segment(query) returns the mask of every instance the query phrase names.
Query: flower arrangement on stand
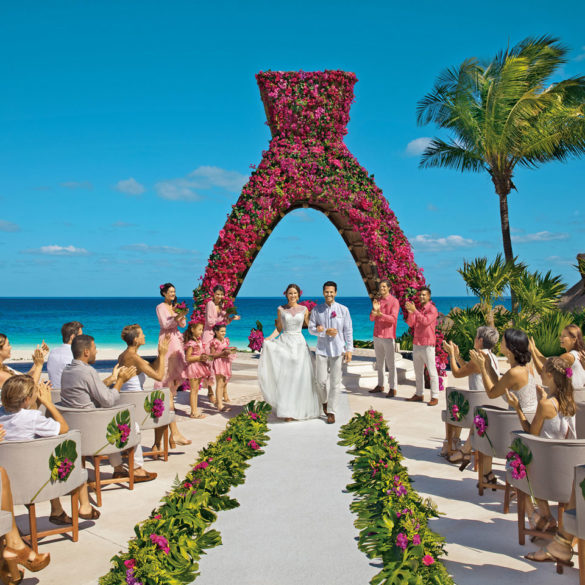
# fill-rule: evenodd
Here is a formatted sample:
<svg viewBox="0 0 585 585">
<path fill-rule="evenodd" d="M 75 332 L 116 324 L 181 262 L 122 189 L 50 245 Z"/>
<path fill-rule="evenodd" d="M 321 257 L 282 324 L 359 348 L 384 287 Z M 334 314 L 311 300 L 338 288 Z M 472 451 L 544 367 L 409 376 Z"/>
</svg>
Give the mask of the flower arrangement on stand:
<svg viewBox="0 0 585 585">
<path fill-rule="evenodd" d="M 243 483 L 248 460 L 263 453 L 262 448 L 267 442 L 267 416 L 271 409 L 266 403 L 252 401 L 244 409 L 242 413 L 229 421 L 226 428 L 216 440 L 201 450 L 196 463 L 183 480 L 176 480 L 171 491 L 162 499 L 162 503 L 146 520 L 135 526 L 135 537 L 128 543 L 128 551 L 112 557 L 112 569 L 99 580 L 100 585 L 145 585 L 166 584 L 181 585 L 191 583 L 198 575 L 198 563 L 205 549 L 221 545 L 221 537 L 218 531 L 208 528 L 216 519 L 218 511 L 233 509 L 240 504 L 228 495 L 230 488 Z"/>
<path fill-rule="evenodd" d="M 263 327 L 260 321 L 256 321 L 256 328 L 252 328 L 249 337 L 248 336 L 249 343 L 248 345 L 252 351 L 261 351 L 263 344 L 264 338 L 263 331 Z"/>
<path fill-rule="evenodd" d="M 355 496 L 350 510 L 357 515 L 356 526 L 359 530 L 358 548 L 371 559 L 382 559 L 382 570 L 370 581 L 372 585 L 407 583 L 422 585 L 455 585 L 439 558 L 444 554 L 444 538 L 438 535 L 428 527 L 428 520 L 439 515 L 431 499 L 423 500 L 412 487 L 407 469 L 401 464 L 402 457 L 398 443 L 389 433 L 389 429 L 380 412 L 370 410 L 362 414 L 357 414 L 346 424 L 341 427 L 339 444 L 350 448 L 348 452 L 355 457 L 351 462 L 353 482 L 346 487 Z"/>
<path fill-rule="evenodd" d="M 425 282 L 422 269 L 417 268 L 410 245 L 380 189 L 376 186 L 373 175 L 361 166 L 343 142 L 354 96 L 353 88 L 357 80 L 355 74 L 342 71 L 300 72 L 265 71 L 256 75 L 273 137 L 259 164 L 254 169 L 238 200 L 233 206 L 214 246 L 200 284 L 193 292 L 194 306 L 193 316 L 200 319 L 204 316 L 205 304 L 212 296 L 213 286 L 222 284 L 227 292 L 224 307 L 231 307 L 246 274 L 263 244 L 281 219 L 290 211 L 299 207 L 310 207 L 328 214 L 330 219 L 343 218 L 343 232 L 351 232 L 368 259 L 368 266 L 378 279 L 390 279 L 392 292 L 403 306 Z M 436 352 L 439 375 L 444 377 L 447 357 L 441 346 L 443 336 L 437 334 Z"/>
</svg>

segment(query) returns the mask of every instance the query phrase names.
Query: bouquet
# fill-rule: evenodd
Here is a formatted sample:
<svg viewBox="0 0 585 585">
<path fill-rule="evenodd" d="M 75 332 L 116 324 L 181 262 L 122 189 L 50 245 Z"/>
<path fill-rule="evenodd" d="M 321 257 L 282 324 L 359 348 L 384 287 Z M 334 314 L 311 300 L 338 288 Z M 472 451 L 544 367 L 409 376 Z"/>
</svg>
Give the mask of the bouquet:
<svg viewBox="0 0 585 585">
<path fill-rule="evenodd" d="M 189 312 L 189 308 L 183 300 L 181 303 L 178 303 L 173 306 L 173 308 L 176 314 L 181 315 L 185 315 Z"/>
<path fill-rule="evenodd" d="M 527 473 L 527 468 L 532 460 L 532 454 L 530 450 L 522 441 L 518 436 L 513 441 L 510 450 L 506 456 L 506 470 L 509 471 L 514 479 L 519 480 L 526 479 L 532 500 L 535 500 L 529 479 Z"/>
</svg>

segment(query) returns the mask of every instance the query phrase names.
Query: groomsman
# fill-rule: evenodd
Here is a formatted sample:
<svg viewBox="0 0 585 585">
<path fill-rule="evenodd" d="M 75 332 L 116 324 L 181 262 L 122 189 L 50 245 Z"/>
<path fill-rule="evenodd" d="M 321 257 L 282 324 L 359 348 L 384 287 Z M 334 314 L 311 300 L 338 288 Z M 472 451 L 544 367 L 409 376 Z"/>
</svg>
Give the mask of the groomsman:
<svg viewBox="0 0 585 585">
<path fill-rule="evenodd" d="M 337 293 L 337 284 L 332 281 L 326 281 L 323 286 L 324 303 L 319 304 L 311 311 L 308 328 L 310 333 L 318 337 L 316 352 L 316 375 L 318 391 L 327 419 L 327 423 L 331 424 L 335 422 L 335 415 L 341 390 L 342 362 L 348 363 L 352 360 L 353 344 L 353 336 L 351 316 L 347 307 L 335 301 Z M 329 377 L 329 391 L 327 394 L 327 381 Z"/>
<path fill-rule="evenodd" d="M 405 307 L 407 312 L 406 319 L 407 324 L 414 329 L 413 340 L 413 359 L 416 382 L 416 393 L 407 400 L 414 402 L 423 402 L 424 380 L 424 366 L 429 372 L 431 391 L 431 397 L 428 406 L 437 406 L 439 393 L 438 374 L 435 362 L 435 348 L 436 338 L 435 329 L 438 316 L 438 312 L 434 304 L 431 300 L 431 290 L 427 287 L 422 287 L 419 291 L 419 297 L 421 308 L 417 310 L 413 302 L 406 302 Z"/>
<path fill-rule="evenodd" d="M 399 302 L 390 292 L 390 280 L 382 280 L 379 284 L 379 295 L 373 302 L 372 310 L 370 314 L 370 320 L 374 322 L 374 337 L 373 341 L 378 375 L 378 383 L 376 387 L 368 392 L 373 393 L 384 392 L 384 375 L 386 367 L 388 368 L 388 378 L 389 388 L 388 397 L 396 397 L 395 343 L 397 322 L 399 310 Z"/>
</svg>

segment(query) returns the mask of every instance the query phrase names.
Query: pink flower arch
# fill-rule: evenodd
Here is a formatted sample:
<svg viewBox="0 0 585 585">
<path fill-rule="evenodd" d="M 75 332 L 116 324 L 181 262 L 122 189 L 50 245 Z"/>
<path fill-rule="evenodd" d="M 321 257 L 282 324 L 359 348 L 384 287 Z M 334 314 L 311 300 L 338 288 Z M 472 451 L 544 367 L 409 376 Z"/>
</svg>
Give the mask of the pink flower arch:
<svg viewBox="0 0 585 585">
<path fill-rule="evenodd" d="M 324 213 L 338 230 L 354 259 L 369 295 L 374 296 L 379 278 L 390 279 L 392 291 L 402 306 L 426 282 L 421 270 L 415 263 L 411 247 L 387 201 L 367 170 L 362 167 L 343 142 L 351 105 L 354 100 L 353 88 L 357 80 L 355 74 L 341 71 L 305 72 L 288 72 L 266 71 L 256 75 L 272 136 L 269 148 L 253 171 L 219 234 L 200 284 L 194 291 L 194 316 L 198 319 L 203 317 L 205 305 L 215 284 L 223 284 L 228 299 L 234 299 L 258 253 L 279 221 L 292 210 L 299 208 L 311 208 Z M 443 336 L 437 331 L 437 363 L 440 375 L 444 375 L 447 356 L 441 346 Z"/>
</svg>

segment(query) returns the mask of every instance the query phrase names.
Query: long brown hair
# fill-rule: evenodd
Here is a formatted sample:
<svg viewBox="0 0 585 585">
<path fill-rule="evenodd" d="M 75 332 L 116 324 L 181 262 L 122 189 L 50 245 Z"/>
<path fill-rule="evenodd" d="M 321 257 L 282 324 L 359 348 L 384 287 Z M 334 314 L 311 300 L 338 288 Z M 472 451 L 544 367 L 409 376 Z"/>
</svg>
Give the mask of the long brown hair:
<svg viewBox="0 0 585 585">
<path fill-rule="evenodd" d="M 546 360 L 543 370 L 552 376 L 556 391 L 555 397 L 557 398 L 559 405 L 559 412 L 564 416 L 572 416 L 576 414 L 576 405 L 574 399 L 574 391 L 572 381 L 572 371 L 569 364 L 562 357 L 551 357 Z"/>
</svg>

